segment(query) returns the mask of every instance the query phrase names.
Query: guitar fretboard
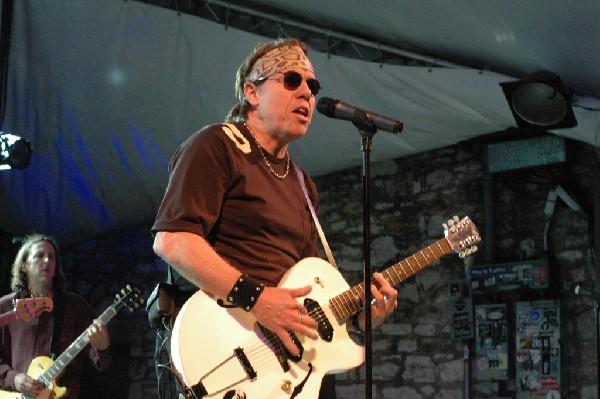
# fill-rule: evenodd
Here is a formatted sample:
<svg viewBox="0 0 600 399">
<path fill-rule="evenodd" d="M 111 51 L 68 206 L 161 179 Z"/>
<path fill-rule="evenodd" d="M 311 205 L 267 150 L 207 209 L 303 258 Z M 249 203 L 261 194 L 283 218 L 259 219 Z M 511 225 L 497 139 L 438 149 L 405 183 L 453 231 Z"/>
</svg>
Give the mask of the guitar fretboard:
<svg viewBox="0 0 600 399">
<path fill-rule="evenodd" d="M 452 250 L 450 243 L 445 237 L 436 242 L 406 258 L 381 272 L 386 281 L 393 287 L 412 276 L 426 267 Z M 362 302 L 361 297 L 364 292 L 364 282 L 353 287 L 331 299 L 329 303 L 338 321 L 344 320 L 359 310 L 362 306 Z M 372 284 L 378 285 L 375 280 L 371 279 Z"/>
<path fill-rule="evenodd" d="M 45 372 L 38 377 L 39 380 L 47 386 L 62 372 L 65 368 L 83 349 L 89 342 L 88 328 L 61 354 Z M 117 314 L 117 310 L 113 307 L 109 307 L 97 318 L 100 324 L 105 325 Z"/>
</svg>

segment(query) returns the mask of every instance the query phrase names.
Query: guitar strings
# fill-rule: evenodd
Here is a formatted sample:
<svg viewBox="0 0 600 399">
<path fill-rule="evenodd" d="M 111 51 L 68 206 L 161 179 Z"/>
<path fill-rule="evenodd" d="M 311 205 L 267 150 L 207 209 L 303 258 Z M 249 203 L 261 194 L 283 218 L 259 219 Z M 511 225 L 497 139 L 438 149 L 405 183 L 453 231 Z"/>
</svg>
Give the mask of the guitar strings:
<svg viewBox="0 0 600 399">
<path fill-rule="evenodd" d="M 279 337 L 270 330 L 265 329 L 261 331 L 256 331 L 254 336 L 243 349 L 252 367 L 257 373 L 270 371 L 281 372 L 282 366 L 278 358 L 278 354 L 282 354 L 288 360 L 286 355 L 285 347 Z M 322 323 L 328 319 L 334 328 L 338 328 L 342 325 L 340 320 L 336 317 L 337 313 L 331 303 L 328 303 L 319 309 L 313 309 L 308 314 L 319 323 Z M 338 302 L 343 307 L 347 307 L 348 302 L 341 301 L 338 297 L 330 299 L 330 302 Z M 353 293 L 351 304 L 361 297 L 356 293 L 356 289 L 350 290 Z M 337 323 L 331 322 L 335 320 Z"/>
<path fill-rule="evenodd" d="M 442 244 L 446 239 L 441 239 L 416 253 L 381 272 L 384 277 L 392 286 L 396 285 L 412 276 L 443 256 L 447 252 L 442 248 Z M 362 307 L 360 299 L 360 294 L 364 292 L 364 282 L 351 288 L 335 297 L 331 298 L 329 302 L 332 307 L 338 321 L 345 319 Z M 437 248 L 439 254 L 435 253 Z M 421 256 L 418 259 L 417 255 Z"/>
<path fill-rule="evenodd" d="M 266 330 L 268 335 L 277 339 L 270 339 L 264 334 L 259 332 L 255 332 L 258 341 L 249 346 L 247 352 L 245 349 L 245 353 L 256 372 L 262 371 L 264 372 L 272 369 L 281 370 L 281 366 L 276 354 L 278 350 L 282 350 L 282 345 L 277 337 L 270 330 Z"/>
</svg>

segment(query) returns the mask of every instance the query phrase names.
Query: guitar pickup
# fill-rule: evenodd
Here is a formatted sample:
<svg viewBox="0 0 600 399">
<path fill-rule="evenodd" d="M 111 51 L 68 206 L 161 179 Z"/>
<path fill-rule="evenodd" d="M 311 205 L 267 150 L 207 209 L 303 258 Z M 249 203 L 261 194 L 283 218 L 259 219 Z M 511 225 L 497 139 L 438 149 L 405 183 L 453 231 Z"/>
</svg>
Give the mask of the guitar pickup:
<svg viewBox="0 0 600 399">
<path fill-rule="evenodd" d="M 303 355 L 304 349 L 300 341 L 297 336 L 294 332 L 290 332 L 289 334 L 293 342 L 299 350 L 299 354 L 294 356 L 288 351 L 286 347 L 283 347 L 285 352 L 286 356 L 295 363 L 297 363 L 301 360 Z"/>
<path fill-rule="evenodd" d="M 269 341 L 271 348 L 281 367 L 284 372 L 288 372 L 290 369 L 288 358 L 295 363 L 299 362 L 302 358 L 304 349 L 300 341 L 297 337 L 295 333 L 292 332 L 289 334 L 293 342 L 299 348 L 299 354 L 295 356 L 292 355 L 283 344 L 277 335 L 262 326 L 261 324 L 257 323 L 257 324 L 267 340 Z"/>
<path fill-rule="evenodd" d="M 258 326 L 268 342 L 270 343 L 270 346 L 281 367 L 284 372 L 287 372 L 291 369 L 287 361 L 287 357 L 284 348 L 283 344 L 279 338 L 271 331 L 262 326 L 260 323 L 257 323 Z"/>
<path fill-rule="evenodd" d="M 331 342 L 333 338 L 333 334 L 334 330 L 332 325 L 318 302 L 314 300 L 309 298 L 305 298 L 304 303 L 304 307 L 308 310 L 308 314 L 317 321 L 318 325 L 317 327 L 317 331 L 321 339 L 327 342 Z"/>
</svg>

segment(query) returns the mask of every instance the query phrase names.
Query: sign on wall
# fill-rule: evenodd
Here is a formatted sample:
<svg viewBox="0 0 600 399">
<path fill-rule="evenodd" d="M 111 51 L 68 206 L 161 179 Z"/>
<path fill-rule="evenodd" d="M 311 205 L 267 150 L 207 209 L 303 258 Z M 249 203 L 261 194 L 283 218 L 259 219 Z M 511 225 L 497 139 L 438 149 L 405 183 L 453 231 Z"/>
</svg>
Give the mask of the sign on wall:
<svg viewBox="0 0 600 399">
<path fill-rule="evenodd" d="M 560 333 L 560 312 L 558 300 L 544 300 L 546 301 L 523 302 L 516 302 L 516 361 L 517 399 L 560 399 L 560 349 L 559 345 Z"/>
<path fill-rule="evenodd" d="M 517 262 L 486 265 L 477 266 L 472 268 L 472 288 L 473 294 L 488 294 L 491 292 L 496 292 L 511 291 L 521 289 L 530 289 L 535 290 L 548 288 L 549 284 L 548 264 L 546 259 L 542 260 L 535 260 L 523 262 Z"/>
</svg>

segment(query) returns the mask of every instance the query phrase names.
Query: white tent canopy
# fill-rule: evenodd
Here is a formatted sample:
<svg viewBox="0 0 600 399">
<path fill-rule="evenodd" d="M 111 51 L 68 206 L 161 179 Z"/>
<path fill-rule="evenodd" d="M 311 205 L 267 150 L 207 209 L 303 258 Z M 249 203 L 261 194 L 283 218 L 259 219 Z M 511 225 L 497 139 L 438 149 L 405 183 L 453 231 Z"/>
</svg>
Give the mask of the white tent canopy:
<svg viewBox="0 0 600 399">
<path fill-rule="evenodd" d="M 204 125 L 221 121 L 235 101 L 232 88 L 236 69 L 260 37 L 195 17 L 133 1 L 113 0 L 34 0 L 15 2 L 3 131 L 21 135 L 32 143 L 34 153 L 30 168 L 0 172 L 0 228 L 9 234 L 21 235 L 34 231 L 50 233 L 66 244 L 127 225 L 153 219 L 167 183 L 167 166 L 172 153 L 181 142 Z M 372 161 L 395 158 L 452 144 L 516 126 L 499 84 L 516 78 L 479 69 L 387 65 L 313 52 L 310 56 L 323 89 L 319 96 L 336 97 L 355 106 L 403 121 L 404 129 L 400 135 L 378 132 L 373 141 Z M 350 122 L 333 120 L 316 113 L 307 136 L 293 145 L 292 156 L 312 174 L 322 174 L 361 164 L 361 136 Z M 600 103 L 596 98 L 579 96 L 574 110 L 579 126 L 555 133 L 600 146 Z"/>
</svg>

